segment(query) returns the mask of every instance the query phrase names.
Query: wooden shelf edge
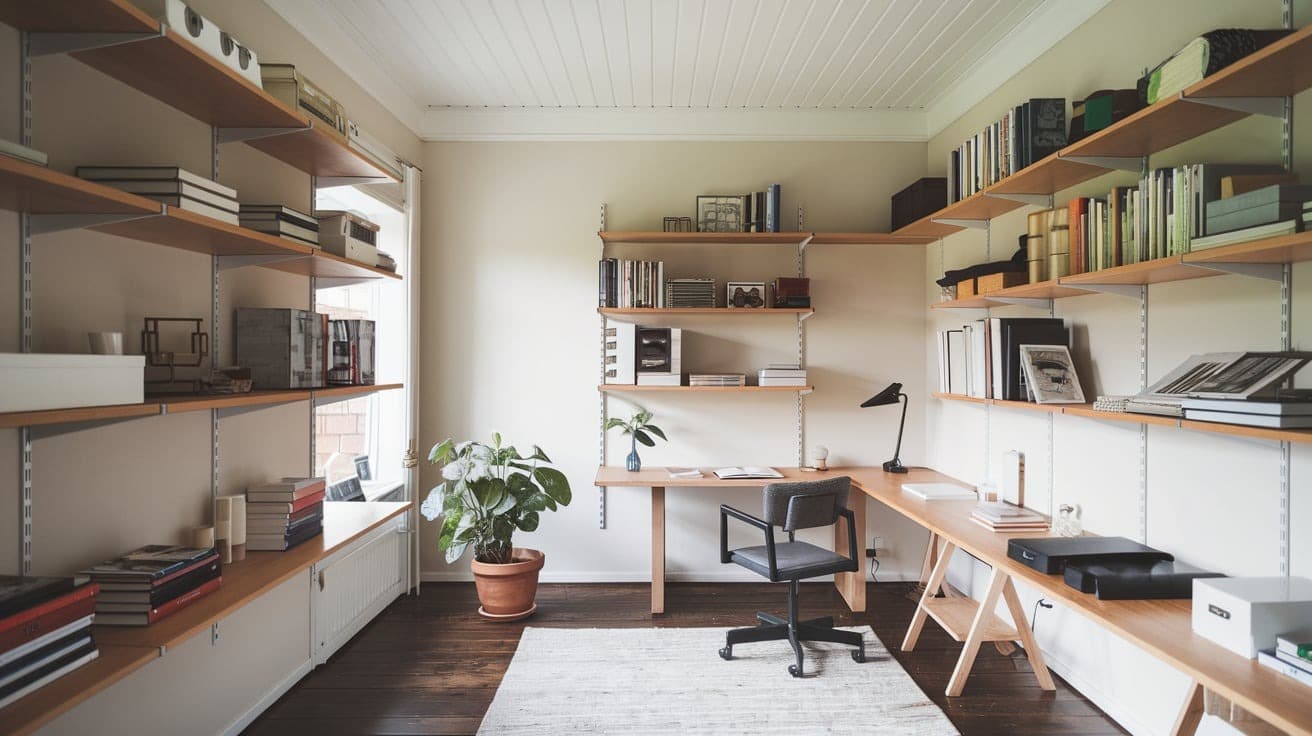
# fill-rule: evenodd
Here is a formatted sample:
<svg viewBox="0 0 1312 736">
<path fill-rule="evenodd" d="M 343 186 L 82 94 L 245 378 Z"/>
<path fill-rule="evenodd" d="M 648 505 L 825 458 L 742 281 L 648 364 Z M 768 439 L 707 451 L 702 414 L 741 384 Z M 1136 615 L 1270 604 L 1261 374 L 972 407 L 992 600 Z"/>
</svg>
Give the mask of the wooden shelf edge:
<svg viewBox="0 0 1312 736">
<path fill-rule="evenodd" d="M 754 385 L 742 386 L 654 386 L 618 384 L 598 385 L 598 391 L 619 393 L 632 392 L 747 392 L 788 393 L 809 393 L 814 391 L 814 386 L 758 386 Z"/>
<path fill-rule="evenodd" d="M 633 316 L 656 315 L 685 316 L 705 315 L 718 316 L 757 316 L 791 314 L 798 315 L 810 315 L 814 313 L 814 308 L 761 308 L 755 309 L 722 307 L 706 308 L 624 308 L 598 307 L 597 313 L 608 316 Z"/>
<path fill-rule="evenodd" d="M 808 231 L 769 233 L 664 232 L 660 231 L 598 231 L 598 237 L 605 243 L 656 244 L 730 244 L 753 245 L 798 245 L 814 235 Z"/>
</svg>

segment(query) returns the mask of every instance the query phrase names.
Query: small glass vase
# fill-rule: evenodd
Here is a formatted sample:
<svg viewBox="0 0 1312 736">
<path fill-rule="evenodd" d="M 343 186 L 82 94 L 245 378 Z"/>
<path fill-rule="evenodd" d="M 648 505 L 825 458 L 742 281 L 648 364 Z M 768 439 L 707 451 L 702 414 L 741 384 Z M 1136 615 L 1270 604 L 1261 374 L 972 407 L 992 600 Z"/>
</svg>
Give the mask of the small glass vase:
<svg viewBox="0 0 1312 736">
<path fill-rule="evenodd" d="M 641 461 L 636 448 L 636 438 L 632 445 L 631 450 L 626 459 L 626 467 L 629 472 L 637 472 L 641 470 Z"/>
</svg>

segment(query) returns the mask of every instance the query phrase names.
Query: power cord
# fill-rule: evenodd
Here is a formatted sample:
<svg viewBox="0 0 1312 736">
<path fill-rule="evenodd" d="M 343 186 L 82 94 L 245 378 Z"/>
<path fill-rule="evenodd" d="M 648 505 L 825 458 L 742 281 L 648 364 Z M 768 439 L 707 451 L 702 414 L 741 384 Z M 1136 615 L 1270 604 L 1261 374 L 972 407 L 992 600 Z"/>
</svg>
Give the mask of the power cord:
<svg viewBox="0 0 1312 736">
<path fill-rule="evenodd" d="M 1035 629 L 1035 625 L 1037 621 L 1037 612 L 1040 607 L 1047 609 L 1051 609 L 1055 606 L 1045 600 L 1047 599 L 1040 598 L 1036 602 L 1032 612 L 1030 624 L 1032 633 Z"/>
<path fill-rule="evenodd" d="M 877 583 L 876 573 L 880 566 L 880 562 L 877 557 L 872 557 L 869 574 L 872 581 Z"/>
</svg>

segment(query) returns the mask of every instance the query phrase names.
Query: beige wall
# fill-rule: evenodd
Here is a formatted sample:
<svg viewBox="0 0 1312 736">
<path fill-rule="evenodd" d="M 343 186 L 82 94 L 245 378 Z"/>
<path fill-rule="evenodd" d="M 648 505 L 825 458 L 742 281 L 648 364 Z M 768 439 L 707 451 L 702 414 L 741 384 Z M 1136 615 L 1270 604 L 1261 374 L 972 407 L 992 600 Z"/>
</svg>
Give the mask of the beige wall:
<svg viewBox="0 0 1312 736">
<path fill-rule="evenodd" d="M 62 575 L 144 543 L 183 541 L 187 528 L 210 521 L 210 424 L 207 412 L 159 417 L 80 431 L 34 442 L 34 573 Z M 88 231 L 74 230 L 33 238 L 35 351 L 42 352 L 85 352 L 87 330 L 122 330 L 128 352 L 138 352 L 143 316 L 195 316 L 210 321 L 210 259 L 205 256 Z M 207 176 L 210 171 L 210 127 L 66 56 L 34 58 L 34 145 L 50 154 L 51 167 L 69 173 L 78 165 L 178 165 Z M 353 116 L 403 156 L 418 159 L 419 140 L 261 2 L 210 0 L 191 4 L 254 48 L 264 61 L 292 61 L 339 98 Z M 223 418 L 220 422 L 220 493 L 240 492 L 250 483 L 309 470 L 310 406 L 301 402 Z M 220 181 L 238 189 L 241 201 L 280 201 L 302 209 L 310 206 L 310 177 L 240 143 L 220 146 Z M 218 361 L 231 362 L 231 312 L 237 306 L 305 307 L 310 297 L 307 278 L 257 268 L 224 271 L 221 277 Z M 0 430 L 0 570 L 17 569 L 18 432 Z M 18 351 L 18 291 L 6 283 L 0 303 L 0 351 Z M 11 276 L 18 261 L 17 221 L 13 213 L 0 212 L 0 272 Z M 16 58 L 16 33 L 0 29 L 0 56 Z M 12 101 L 18 77 L 10 64 L 0 89 Z M 16 116 L 4 115 L 0 135 L 16 137 Z"/>
<path fill-rule="evenodd" d="M 595 309 L 599 206 L 607 203 L 609 230 L 658 229 L 664 215 L 692 215 L 696 194 L 750 191 L 781 182 L 785 227 L 792 227 L 797 205 L 805 205 L 807 229 L 849 231 L 887 230 L 889 196 L 922 173 L 925 146 L 916 143 L 596 142 L 588 143 L 429 143 L 425 155 L 421 416 L 421 445 L 450 436 L 484 438 L 496 429 L 516 444 L 541 444 L 568 475 L 575 492 L 574 505 L 544 520 L 539 531 L 516 539 L 547 551 L 546 580 L 646 580 L 649 573 L 647 492 L 614 488 L 610 493 L 608 529 L 598 530 L 597 492 L 591 484 L 597 463 L 599 324 Z M 905 381 L 912 401 L 903 456 L 910 464 L 923 461 L 924 330 L 924 246 L 813 246 L 806 254 L 817 314 L 807 322 L 809 368 L 817 391 L 807 399 L 806 442 L 831 447 L 831 463 L 870 464 L 889 459 L 896 434 L 897 410 L 860 410 L 857 405 L 892 380 Z M 694 395 L 641 397 L 672 441 L 641 453 L 648 464 L 795 463 L 795 402 L 792 396 Z M 669 323 L 685 328 L 684 369 L 745 372 L 795 356 L 795 320 L 785 315 L 758 319 L 716 318 Z M 673 576 L 721 579 L 736 575 L 718 563 L 716 506 L 720 501 L 755 509 L 760 493 L 745 490 L 724 494 L 692 489 L 669 493 L 669 568 Z M 665 259 L 668 275 L 764 280 L 795 272 L 795 249 L 786 247 L 634 246 L 611 247 L 613 256 Z M 889 575 L 918 568 L 924 538 L 876 511 L 873 529 L 892 549 L 882 570 Z M 431 524 L 422 541 L 423 569 L 432 577 L 464 575 L 465 562 L 450 570 L 441 561 Z M 607 462 L 621 464 L 628 448 L 616 437 Z M 420 487 L 429 489 L 439 476 L 425 467 Z M 612 398 L 613 413 L 625 412 L 625 403 Z"/>
<path fill-rule="evenodd" d="M 971 482 L 983 479 L 1009 449 L 1026 453 L 1027 504 L 1047 512 L 1065 503 L 1079 507 L 1086 529 L 1100 534 L 1139 537 L 1141 518 L 1139 486 L 1139 426 L 1057 416 L 1034 413 L 931 400 L 926 421 L 928 457 L 933 466 Z M 1145 523 L 1148 543 L 1174 553 L 1178 559 L 1229 574 L 1274 575 L 1280 571 L 1279 444 L 1151 427 L 1147 433 Z M 1279 2 L 1115 1 L 928 143 L 928 168 L 943 173 L 948 150 L 1022 100 L 1046 95 L 1077 99 L 1096 89 L 1131 87 L 1143 67 L 1155 64 L 1198 33 L 1217 27 L 1277 27 L 1280 21 Z M 1194 352 L 1279 348 L 1279 285 L 1235 275 L 1153 286 L 1148 295 L 1147 379 L 1152 382 Z M 1135 733 L 1164 733 L 1174 717 L 1185 682 L 1178 673 L 1059 606 L 1039 614 L 1038 635 L 1054 668 Z M 1139 301 L 1112 294 L 1056 300 L 1053 311 L 1072 327 L 1073 347 L 1086 395 L 1135 393 L 1138 389 Z M 1151 157 L 1150 167 L 1196 162 L 1280 162 L 1279 121 L 1253 117 Z M 930 247 L 925 281 L 985 258 L 985 234 L 966 230 Z M 1298 444 L 1292 450 L 1290 514 L 1294 530 L 1312 521 L 1312 452 Z M 1308 348 L 1312 268 L 1302 264 L 1294 269 L 1293 319 L 1295 347 Z M 1024 226 L 1028 206 L 991 222 L 991 258 L 1009 257 Z M 1295 100 L 1295 170 L 1307 169 L 1312 150 L 1312 112 L 1306 93 Z M 981 311 L 932 311 L 925 338 L 928 378 L 934 378 L 933 333 L 986 315 Z M 1134 182 L 1135 175 L 1115 172 L 1056 195 L 1058 204 L 1076 196 L 1105 196 L 1110 186 Z M 1291 547 L 1292 574 L 1312 575 L 1312 548 L 1295 535 Z M 1041 316 L 1047 313 L 1018 307 L 991 310 L 991 316 Z M 1306 2 L 1297 4 L 1295 21 L 1307 22 Z M 1028 612 L 1036 595 L 1023 591 Z"/>
</svg>

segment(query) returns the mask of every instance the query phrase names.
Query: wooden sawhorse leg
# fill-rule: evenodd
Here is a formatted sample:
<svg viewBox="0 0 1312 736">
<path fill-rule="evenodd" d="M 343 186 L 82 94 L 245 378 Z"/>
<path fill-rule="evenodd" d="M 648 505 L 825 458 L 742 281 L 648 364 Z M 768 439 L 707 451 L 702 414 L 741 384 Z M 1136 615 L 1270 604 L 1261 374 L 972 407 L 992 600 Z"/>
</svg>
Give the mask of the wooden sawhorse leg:
<svg viewBox="0 0 1312 736">
<path fill-rule="evenodd" d="M 852 612 L 863 612 L 867 610 L 867 592 L 862 561 L 858 559 L 858 571 L 850 573 L 839 573 L 834 576 L 835 587 Z M 853 530 L 858 541 L 858 554 L 864 547 L 865 531 L 866 507 L 866 496 L 862 493 L 854 493 L 855 502 L 851 504 L 854 518 Z M 845 557 L 850 553 L 847 525 L 841 522 L 834 525 L 834 551 Z"/>
<path fill-rule="evenodd" d="M 1204 690 L 1202 685 L 1195 680 L 1191 684 L 1180 712 L 1170 732 L 1170 736 L 1193 736 L 1200 724 L 1204 711 Z"/>
<path fill-rule="evenodd" d="M 977 602 L 970 598 L 936 597 L 944 582 L 948 566 L 956 547 L 950 541 L 943 548 L 934 567 L 902 645 L 904 652 L 914 649 L 927 618 L 932 617 L 956 640 L 965 644 L 946 690 L 947 696 L 959 696 L 963 690 L 981 646 L 985 642 L 1020 640 L 1041 688 L 1054 691 L 1055 686 L 1030 629 L 1010 576 L 998 568 L 993 568 L 983 600 Z M 1015 626 L 1009 626 L 993 613 L 1000 597 L 1005 601 Z"/>
<path fill-rule="evenodd" d="M 665 487 L 651 487 L 651 613 L 656 614 L 664 614 L 665 602 Z"/>
</svg>

